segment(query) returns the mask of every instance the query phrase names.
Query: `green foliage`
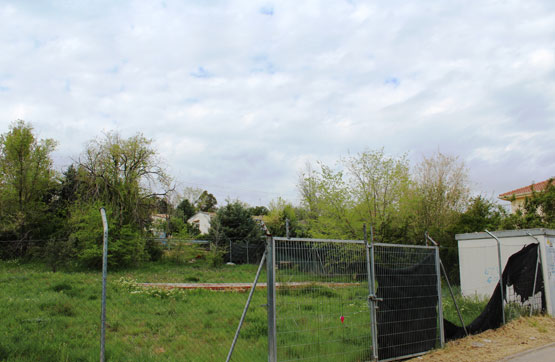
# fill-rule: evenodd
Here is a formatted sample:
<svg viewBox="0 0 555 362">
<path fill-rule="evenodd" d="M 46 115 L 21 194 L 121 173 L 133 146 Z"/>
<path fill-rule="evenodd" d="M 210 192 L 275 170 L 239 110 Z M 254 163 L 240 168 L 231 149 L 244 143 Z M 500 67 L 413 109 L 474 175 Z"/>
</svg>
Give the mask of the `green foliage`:
<svg viewBox="0 0 555 362">
<path fill-rule="evenodd" d="M 406 212 L 406 204 L 410 190 L 410 178 L 408 160 L 405 155 L 398 157 L 391 157 L 386 155 L 382 149 L 377 151 L 368 151 L 342 159 L 343 169 L 337 171 L 321 163 L 319 171 L 313 171 L 310 167 L 302 174 L 299 185 L 304 204 L 308 211 L 308 226 L 310 234 L 316 237 L 351 238 L 362 238 L 362 224 L 366 223 L 374 226 L 376 241 L 389 242 L 403 240 L 406 233 L 405 221 L 402 217 Z"/>
<path fill-rule="evenodd" d="M 525 199 L 524 207 L 511 214 L 503 223 L 503 227 L 508 228 L 520 229 L 527 228 L 555 228 L 555 186 L 553 183 L 553 179 L 549 179 L 547 187 L 542 191 L 533 191 L 532 196 Z"/>
<path fill-rule="evenodd" d="M 289 237 L 308 237 L 309 235 L 305 225 L 302 222 L 302 218 L 303 210 L 295 207 L 291 204 L 280 198 L 270 203 L 269 212 L 262 218 L 265 224 L 273 236 L 286 236 L 286 220 L 289 220 Z"/>
<path fill-rule="evenodd" d="M 70 221 L 69 220 L 72 231 L 70 238 L 74 239 L 77 251 L 77 260 L 85 266 L 93 268 L 100 268 L 102 264 L 103 236 L 103 230 L 102 221 L 100 215 L 100 203 L 84 204 L 83 203 L 75 205 Z M 135 229 L 133 225 L 114 225 L 109 222 L 108 231 L 109 229 L 108 258 L 109 266 L 120 267 L 135 265 L 146 258 L 145 251 L 145 241 L 141 236 L 139 231 Z M 108 220 L 114 220 L 114 213 L 110 208 L 106 208 L 107 216 Z"/>
<path fill-rule="evenodd" d="M 83 180 L 87 185 L 87 194 L 83 196 L 85 200 L 94 202 L 99 201 L 113 210 L 113 222 L 120 226 L 127 225 L 132 225 L 138 230 L 144 230 L 150 222 L 151 215 L 160 205 L 158 196 L 164 195 L 169 188 L 170 178 L 161 167 L 155 150 L 151 147 L 152 141 L 139 134 L 124 140 L 118 133 L 107 133 L 104 138 L 91 141 L 80 159 L 80 166 L 83 171 Z M 162 190 L 162 192 L 157 192 L 153 190 Z"/>
<path fill-rule="evenodd" d="M 463 163 L 459 161 L 457 157 L 448 156 L 438 152 L 429 157 L 424 157 L 416 168 L 415 177 L 415 193 L 417 197 L 415 214 L 417 226 L 416 232 L 420 235 L 427 231 L 433 234 L 438 238 L 443 238 L 447 231 L 457 220 L 460 214 L 467 208 L 469 197 L 469 192 L 467 171 Z"/>
<path fill-rule="evenodd" d="M 45 247 L 43 249 L 43 256 L 45 261 L 51 268 L 52 272 L 55 272 L 61 267 L 67 266 L 69 263 L 73 261 L 76 255 L 76 248 L 75 243 L 73 238 L 68 239 L 63 239 L 59 240 L 55 239 L 51 239 L 47 242 Z"/>
<path fill-rule="evenodd" d="M 33 133 L 32 126 L 20 120 L 11 125 L 10 131 L 0 136 L 0 232 L 3 238 L 23 240 L 44 237 L 53 231 L 49 229 L 48 197 L 51 196 L 54 185 L 54 173 L 50 156 L 56 145 L 55 141 L 51 139 L 38 140 Z"/>
<path fill-rule="evenodd" d="M 263 216 L 268 215 L 270 211 L 269 210 L 267 207 L 263 206 L 257 206 L 253 207 L 249 207 L 248 210 L 251 216 Z"/>
<path fill-rule="evenodd" d="M 229 203 L 217 211 L 216 216 L 212 219 L 208 237 L 217 248 L 226 247 L 230 242 L 241 242 L 255 244 L 262 242 L 262 235 L 260 227 L 252 217 L 245 206 L 237 200 Z"/>
<path fill-rule="evenodd" d="M 470 200 L 470 203 L 465 211 L 459 217 L 453 231 L 456 233 L 465 233 L 480 232 L 486 229 L 491 230 L 496 230 L 500 229 L 504 219 L 507 217 L 506 211 L 498 204 L 491 200 L 486 199 L 482 196 L 476 196 Z"/>
<path fill-rule="evenodd" d="M 163 258 L 173 263 L 180 264 L 186 264 L 198 266 L 202 265 L 209 266 L 217 266 L 222 264 L 222 252 L 214 252 L 210 250 L 207 250 L 205 246 L 197 245 L 181 241 L 174 242 L 169 240 L 168 250 L 165 251 Z"/>
<path fill-rule="evenodd" d="M 159 242 L 152 238 L 147 238 L 145 241 L 145 250 L 147 257 L 148 255 L 148 260 L 153 261 L 158 261 L 162 258 L 163 254 L 163 250 L 162 247 Z"/>
<path fill-rule="evenodd" d="M 209 194 L 206 190 L 202 192 L 202 193 L 198 199 L 195 204 L 196 208 L 198 211 L 209 212 L 214 212 L 216 209 L 217 201 L 214 195 L 210 193 Z"/>
<path fill-rule="evenodd" d="M 180 215 L 183 221 L 185 222 L 196 213 L 196 211 L 194 205 L 187 199 L 183 199 L 178 205 L 176 209 L 176 211 L 180 211 L 181 213 Z"/>
</svg>

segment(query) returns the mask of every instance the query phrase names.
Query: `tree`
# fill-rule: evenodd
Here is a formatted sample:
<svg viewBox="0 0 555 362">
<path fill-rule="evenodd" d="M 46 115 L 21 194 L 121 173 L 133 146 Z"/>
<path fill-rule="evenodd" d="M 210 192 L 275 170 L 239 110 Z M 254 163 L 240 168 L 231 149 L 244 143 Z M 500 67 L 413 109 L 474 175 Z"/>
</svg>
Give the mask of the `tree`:
<svg viewBox="0 0 555 362">
<path fill-rule="evenodd" d="M 504 220 L 507 216 L 505 210 L 498 204 L 481 196 L 478 196 L 471 198 L 467 208 L 459 217 L 454 227 L 453 233 L 465 233 L 480 232 L 486 230 L 497 230 L 501 228 Z"/>
<path fill-rule="evenodd" d="M 518 209 L 515 213 L 508 216 L 504 222 L 504 227 L 511 229 L 534 228 L 555 228 L 555 189 L 554 180 L 550 179 L 545 189 L 541 192 L 533 191 L 532 196 L 525 199 L 524 207 L 522 209 Z"/>
<path fill-rule="evenodd" d="M 181 211 L 183 220 L 185 222 L 196 213 L 195 207 L 192 204 L 188 199 L 183 199 L 178 205 L 176 209 Z"/>
<path fill-rule="evenodd" d="M 350 187 L 355 199 L 356 208 L 362 220 L 374 226 L 376 238 L 381 241 L 392 241 L 405 238 L 404 232 L 400 236 L 397 230 L 402 230 L 401 226 L 403 222 L 402 218 L 406 199 L 410 189 L 410 166 L 406 155 L 395 157 L 386 155 L 383 149 L 372 151 L 366 151 L 355 156 L 349 157 L 343 160 L 349 172 L 350 178 Z"/>
<path fill-rule="evenodd" d="M 269 206 L 269 212 L 263 218 L 264 222 L 273 236 L 287 236 L 287 229 L 286 225 L 288 219 L 289 221 L 289 237 L 305 237 L 309 236 L 305 226 L 301 221 L 302 210 L 293 206 L 292 204 L 280 198 L 271 202 Z"/>
<path fill-rule="evenodd" d="M 124 140 L 118 133 L 108 132 L 104 138 L 91 141 L 79 160 L 79 164 L 86 172 L 85 182 L 87 182 L 89 193 L 85 197 L 92 201 L 101 201 L 112 208 L 117 225 L 122 226 L 127 224 L 133 226 L 138 230 L 144 230 L 149 223 L 151 214 L 155 208 L 158 197 L 166 195 L 170 189 L 170 178 L 163 169 L 157 153 L 152 147 L 152 141 L 139 134 Z"/>
<path fill-rule="evenodd" d="M 413 219 L 412 234 L 414 239 L 423 239 L 426 231 L 441 245 L 440 255 L 447 270 L 450 279 L 457 283 L 459 279 L 458 262 L 458 250 L 455 237 L 458 228 L 463 228 L 460 218 L 469 205 L 470 195 L 467 170 L 463 162 L 456 157 L 443 154 L 439 151 L 428 157 L 423 157 L 422 161 L 417 165 L 414 180 Z M 476 214 L 490 209 L 491 205 L 486 204 L 483 199 L 475 199 L 472 207 L 464 217 L 468 221 L 476 222 L 478 227 L 479 223 Z"/>
<path fill-rule="evenodd" d="M 103 227 L 99 209 L 104 205 L 99 201 L 91 203 L 84 203 L 78 202 L 74 205 L 71 213 L 70 224 L 73 231 L 70 236 L 70 239 L 75 246 L 78 261 L 87 267 L 98 268 L 102 267 L 103 239 Z M 148 258 L 145 242 L 145 239 L 140 237 L 140 231 L 128 224 L 113 228 L 109 221 L 117 218 L 110 206 L 105 207 L 109 224 L 109 238 L 108 261 L 109 265 L 115 267 L 124 267 L 134 265 Z"/>
<path fill-rule="evenodd" d="M 240 242 L 253 244 L 262 242 L 261 239 L 262 234 L 259 226 L 242 203 L 238 201 L 233 201 L 218 210 L 211 222 L 211 227 L 209 231 L 209 237 L 216 246 L 220 247 L 229 245 L 230 242 L 235 243 Z"/>
<path fill-rule="evenodd" d="M 269 210 L 267 207 L 263 206 L 256 206 L 252 207 L 249 207 L 248 210 L 251 216 L 261 216 L 268 215 L 269 211 Z"/>
<path fill-rule="evenodd" d="M 440 238 L 440 234 L 447 232 L 457 220 L 459 215 L 467 208 L 470 195 L 467 170 L 463 162 L 456 157 L 445 155 L 438 151 L 430 157 L 424 157 L 420 164 L 416 166 L 415 180 L 416 194 L 418 198 L 416 210 L 417 221 L 417 232 L 422 235 L 426 230 Z"/>
<path fill-rule="evenodd" d="M 15 238 L 20 240 L 47 237 L 42 231 L 48 227 L 47 202 L 55 184 L 55 173 L 52 167 L 51 153 L 56 148 L 56 142 L 51 139 L 37 139 L 33 133 L 33 127 L 21 120 L 19 120 L 10 126 L 10 131 L 0 136 L 0 220 L 4 237 Z"/>
<path fill-rule="evenodd" d="M 216 209 L 217 201 L 214 195 L 210 193 L 208 193 L 205 189 L 199 197 L 195 204 L 196 208 L 200 211 L 207 212 L 214 212 Z"/>
<path fill-rule="evenodd" d="M 303 205 L 308 209 L 308 224 L 310 233 L 316 237 L 355 238 L 361 238 L 363 222 L 374 226 L 376 240 L 391 242 L 401 240 L 404 236 L 403 219 L 405 202 L 410 191 L 410 171 L 408 161 L 405 155 L 398 157 L 387 156 L 382 149 L 375 151 L 368 151 L 341 159 L 340 169 L 336 170 L 321 163 L 319 171 L 314 171 L 311 167 L 307 167 L 307 172 L 302 174 L 299 184 Z"/>
</svg>

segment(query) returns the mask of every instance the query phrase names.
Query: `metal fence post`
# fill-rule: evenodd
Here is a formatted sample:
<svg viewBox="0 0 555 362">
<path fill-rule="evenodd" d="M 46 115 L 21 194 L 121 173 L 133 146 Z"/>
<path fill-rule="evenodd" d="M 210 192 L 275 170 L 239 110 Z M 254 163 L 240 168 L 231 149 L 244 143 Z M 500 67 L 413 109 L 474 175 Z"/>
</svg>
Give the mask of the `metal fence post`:
<svg viewBox="0 0 555 362">
<path fill-rule="evenodd" d="M 108 241 L 108 226 L 105 209 L 101 207 L 100 211 L 102 219 L 103 227 L 104 231 L 103 236 L 103 255 L 102 278 L 101 317 L 101 339 L 100 362 L 105 362 L 105 332 L 106 310 L 106 291 L 107 269 L 107 263 Z"/>
<path fill-rule="evenodd" d="M 469 335 L 465 324 L 459 307 L 453 292 L 449 279 L 444 266 L 442 262 L 441 258 L 439 258 L 439 263 L 449 290 L 452 299 L 454 304 L 460 321 L 463 328 L 465 332 L 465 335 L 468 336 Z M 427 232 L 426 233 L 426 239 L 427 241 L 431 241 L 433 245 L 439 248 L 439 244 L 433 239 L 431 238 Z M 428 243 L 425 244 L 428 245 Z M 442 318 L 443 320 L 443 315 Z"/>
<path fill-rule="evenodd" d="M 268 317 L 268 362 L 277 362 L 277 346 L 276 323 L 276 303 L 275 272 L 275 242 L 272 236 L 267 236 L 267 295 Z"/>
<path fill-rule="evenodd" d="M 439 248 L 438 246 L 435 246 L 435 260 L 436 266 L 437 282 L 438 304 L 438 314 L 439 320 L 440 336 L 440 340 L 441 346 L 443 349 L 445 342 L 444 330 L 443 311 L 442 299 L 441 278 L 440 265 Z"/>
<path fill-rule="evenodd" d="M 368 243 L 367 232 L 366 224 L 364 224 L 364 239 L 366 251 L 367 265 L 367 269 L 369 289 L 369 301 L 371 324 L 372 348 L 372 356 L 374 360 L 378 360 L 378 344 L 377 335 L 376 312 L 376 303 L 377 299 L 375 294 L 375 290 L 374 263 L 374 251 L 373 238 L 370 246 Z"/>
<path fill-rule="evenodd" d="M 254 293 L 257 285 L 258 281 L 266 256 L 266 251 L 262 257 L 253 283 L 245 306 L 236 332 L 226 360 L 226 362 L 230 361 L 237 341 L 239 336 L 240 331 L 242 327 Z"/>
<path fill-rule="evenodd" d="M 499 269 L 499 281 L 500 285 L 501 299 L 502 317 L 503 325 L 506 323 L 504 307 L 505 306 L 504 297 L 503 275 L 502 277 L 503 268 L 501 254 L 501 247 L 499 239 L 497 237 L 487 230 L 484 231 L 494 238 L 497 242 L 498 259 Z"/>
</svg>

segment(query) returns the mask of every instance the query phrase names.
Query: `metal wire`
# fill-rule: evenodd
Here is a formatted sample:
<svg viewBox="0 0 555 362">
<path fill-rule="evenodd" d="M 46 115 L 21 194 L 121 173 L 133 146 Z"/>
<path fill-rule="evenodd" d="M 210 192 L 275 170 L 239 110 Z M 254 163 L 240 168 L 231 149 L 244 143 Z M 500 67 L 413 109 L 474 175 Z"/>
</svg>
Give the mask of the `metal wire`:
<svg viewBox="0 0 555 362">
<path fill-rule="evenodd" d="M 276 299 L 277 361 L 370 361 L 372 354 L 371 322 L 367 301 L 369 292 L 368 287 L 367 262 L 365 245 L 359 241 L 355 243 L 305 239 L 275 239 L 277 295 Z"/>
<path fill-rule="evenodd" d="M 438 287 L 437 264 L 434 247 L 423 247 L 415 248 L 381 244 L 374 246 L 377 287 L 377 296 L 383 299 L 377 312 L 378 338 L 378 355 L 380 360 L 395 358 L 423 353 L 441 345 L 440 315 L 440 291 Z"/>
</svg>

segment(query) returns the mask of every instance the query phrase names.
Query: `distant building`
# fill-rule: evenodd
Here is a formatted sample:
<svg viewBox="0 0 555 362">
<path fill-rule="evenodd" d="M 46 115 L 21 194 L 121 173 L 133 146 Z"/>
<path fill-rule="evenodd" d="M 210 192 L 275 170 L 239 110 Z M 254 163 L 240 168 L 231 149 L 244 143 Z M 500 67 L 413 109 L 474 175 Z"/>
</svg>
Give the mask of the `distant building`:
<svg viewBox="0 0 555 362">
<path fill-rule="evenodd" d="M 152 216 L 151 214 L 152 223 L 151 230 L 154 236 L 160 238 L 165 238 L 166 236 L 166 232 L 161 227 L 162 223 L 170 219 L 168 214 L 153 214 Z"/>
<path fill-rule="evenodd" d="M 537 183 L 532 184 L 527 186 L 503 193 L 498 196 L 499 199 L 511 202 L 511 213 L 513 213 L 520 208 L 524 208 L 525 199 L 532 196 L 533 191 L 538 192 L 543 192 L 546 188 L 550 180 L 553 180 L 553 178 Z"/>
<path fill-rule="evenodd" d="M 192 225 L 197 225 L 201 234 L 207 234 L 210 228 L 211 220 L 215 215 L 215 213 L 207 212 L 198 212 L 187 220 L 187 224 L 188 223 Z"/>
</svg>

